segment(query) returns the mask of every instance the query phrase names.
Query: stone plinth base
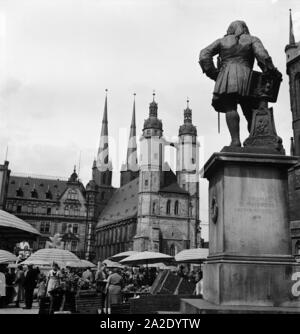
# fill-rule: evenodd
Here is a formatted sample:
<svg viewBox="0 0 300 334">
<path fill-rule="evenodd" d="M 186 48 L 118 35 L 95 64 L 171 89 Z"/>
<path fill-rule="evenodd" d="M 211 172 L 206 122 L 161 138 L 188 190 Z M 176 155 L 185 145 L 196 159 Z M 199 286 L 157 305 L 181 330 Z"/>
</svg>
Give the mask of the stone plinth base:
<svg viewBox="0 0 300 334">
<path fill-rule="evenodd" d="M 300 271 L 300 267 L 292 257 L 290 232 L 288 212 L 288 169 L 298 161 L 294 158 L 280 155 L 227 152 L 213 154 L 204 167 L 204 175 L 209 181 L 209 200 L 210 206 L 209 229 L 209 255 L 203 271 L 203 283 L 204 299 L 215 304 L 234 305 L 278 306 L 291 306 L 300 307 L 300 296 L 296 297 L 292 294 L 293 274 Z"/>
<path fill-rule="evenodd" d="M 217 305 L 206 301 L 202 299 L 181 299 L 180 313 L 187 314 L 300 314 L 300 308 L 287 307 L 249 306 L 243 306 Z"/>
</svg>

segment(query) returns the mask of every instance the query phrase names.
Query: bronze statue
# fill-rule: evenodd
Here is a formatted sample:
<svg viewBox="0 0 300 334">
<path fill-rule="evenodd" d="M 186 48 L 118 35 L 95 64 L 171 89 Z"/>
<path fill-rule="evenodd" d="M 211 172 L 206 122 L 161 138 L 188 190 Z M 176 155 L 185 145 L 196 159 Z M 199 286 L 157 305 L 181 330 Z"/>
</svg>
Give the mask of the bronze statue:
<svg viewBox="0 0 300 334">
<path fill-rule="evenodd" d="M 249 94 L 249 90 L 253 67 L 255 58 L 264 74 L 271 74 L 281 78 L 281 74 L 274 66 L 271 58 L 259 38 L 250 35 L 248 28 L 245 22 L 241 21 L 234 21 L 230 25 L 225 36 L 217 40 L 201 51 L 199 59 L 200 66 L 205 74 L 216 82 L 213 94 L 212 105 L 217 112 L 226 113 L 226 121 L 232 140 L 230 146 L 237 147 L 241 147 L 239 124 L 240 120 L 236 105 L 240 104 L 244 115 L 248 123 L 248 131 L 251 131 L 252 118 L 254 109 L 259 107 L 259 99 L 255 98 Z M 215 66 L 213 59 L 214 55 L 218 55 L 217 69 Z"/>
</svg>

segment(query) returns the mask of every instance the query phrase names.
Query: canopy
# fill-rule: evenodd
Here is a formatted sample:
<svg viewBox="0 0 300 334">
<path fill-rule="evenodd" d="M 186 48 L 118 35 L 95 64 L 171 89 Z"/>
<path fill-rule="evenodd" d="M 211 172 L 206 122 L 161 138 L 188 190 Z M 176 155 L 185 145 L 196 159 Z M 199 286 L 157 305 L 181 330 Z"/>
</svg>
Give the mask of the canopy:
<svg viewBox="0 0 300 334">
<path fill-rule="evenodd" d="M 177 267 L 172 265 L 167 265 L 163 263 L 159 262 L 161 263 L 157 263 L 149 264 L 148 267 L 151 268 L 158 268 L 162 270 L 167 270 L 176 271 L 177 269 Z"/>
<path fill-rule="evenodd" d="M 108 259 L 107 259 L 103 261 L 103 265 L 104 263 L 107 267 L 108 268 L 123 268 L 124 266 L 117 262 L 112 261 Z"/>
<path fill-rule="evenodd" d="M 135 254 L 139 252 L 136 251 L 128 251 L 124 252 L 116 254 L 109 258 L 109 259 L 113 261 L 117 261 L 117 262 L 125 258 Z"/>
<path fill-rule="evenodd" d="M 178 253 L 175 257 L 176 262 L 187 263 L 195 263 L 195 264 L 200 262 L 200 263 L 206 260 L 208 256 L 209 252 L 208 248 L 196 248 L 194 249 L 187 249 L 182 251 Z"/>
<path fill-rule="evenodd" d="M 32 235 L 37 236 L 41 234 L 33 227 L 28 223 L 21 219 L 5 211 L 1 210 L 0 211 L 0 235 L 5 236 L 5 238 L 10 237 L 16 237 L 22 238 L 31 236 L 32 238 Z"/>
<path fill-rule="evenodd" d="M 80 259 L 80 261 L 82 265 L 82 267 L 87 268 L 93 268 L 97 266 L 93 263 L 87 260 L 82 259 L 81 261 Z"/>
<path fill-rule="evenodd" d="M 38 263 L 38 261 L 44 261 L 52 264 L 54 262 L 58 264 L 59 266 L 64 267 L 66 266 L 67 262 L 76 262 L 80 263 L 80 259 L 73 253 L 67 250 L 60 249 L 56 248 L 44 248 L 46 249 L 41 249 L 37 251 L 29 257 L 26 261 L 30 261 L 33 264 Z"/>
<path fill-rule="evenodd" d="M 17 257 L 13 254 L 5 250 L 0 250 L 0 264 L 6 263 L 10 263 L 15 262 L 17 261 Z"/>
<path fill-rule="evenodd" d="M 51 261 L 46 261 L 39 259 L 37 259 L 31 260 L 30 257 L 24 261 L 18 264 L 24 265 L 28 265 L 45 266 L 51 266 Z"/>
<path fill-rule="evenodd" d="M 148 264 L 162 262 L 169 262 L 174 259 L 173 258 L 172 256 L 157 252 L 143 251 L 145 252 L 139 252 L 124 259 L 120 261 L 120 263 L 125 264 L 130 264 L 134 265 L 141 264 Z"/>
</svg>

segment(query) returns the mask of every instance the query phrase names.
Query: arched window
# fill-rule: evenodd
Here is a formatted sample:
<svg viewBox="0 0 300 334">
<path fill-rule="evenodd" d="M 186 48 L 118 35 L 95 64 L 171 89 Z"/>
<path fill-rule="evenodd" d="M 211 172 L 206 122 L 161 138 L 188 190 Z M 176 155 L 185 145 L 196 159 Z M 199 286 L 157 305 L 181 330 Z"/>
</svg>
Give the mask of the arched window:
<svg viewBox="0 0 300 334">
<path fill-rule="evenodd" d="M 169 200 L 167 201 L 166 212 L 168 214 L 170 214 L 171 201 Z"/>
<path fill-rule="evenodd" d="M 175 246 L 173 243 L 170 247 L 169 251 L 169 255 L 171 256 L 175 256 Z"/>
<path fill-rule="evenodd" d="M 177 200 L 175 203 L 174 210 L 174 214 L 177 215 L 178 215 L 178 208 L 179 204 Z"/>
<path fill-rule="evenodd" d="M 152 205 L 152 213 L 155 214 L 156 212 L 156 202 L 153 202 Z"/>
</svg>

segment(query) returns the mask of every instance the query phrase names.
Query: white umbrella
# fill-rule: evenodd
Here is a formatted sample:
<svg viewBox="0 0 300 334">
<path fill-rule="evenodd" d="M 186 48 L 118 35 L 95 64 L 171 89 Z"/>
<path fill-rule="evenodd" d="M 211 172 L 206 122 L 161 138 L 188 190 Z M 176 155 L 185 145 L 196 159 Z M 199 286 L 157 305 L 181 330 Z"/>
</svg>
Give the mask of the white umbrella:
<svg viewBox="0 0 300 334">
<path fill-rule="evenodd" d="M 175 257 L 176 262 L 187 263 L 197 263 L 205 261 L 207 259 L 209 252 L 208 248 L 196 248 L 192 249 L 187 249 L 182 251 L 178 253 Z"/>
<path fill-rule="evenodd" d="M 40 235 L 40 233 L 33 227 L 28 223 L 21 219 L 5 211 L 1 210 L 0 211 L 0 232 L 2 236 L 13 235 L 11 236 L 18 235 L 23 235 L 23 233 L 27 234 L 36 235 Z"/>
<path fill-rule="evenodd" d="M 30 258 L 29 258 L 24 261 L 18 264 L 24 265 L 28 265 L 45 266 L 51 266 L 51 262 L 42 260 L 40 259 L 36 259 L 30 260 Z"/>
<path fill-rule="evenodd" d="M 164 270 L 168 270 L 175 271 L 177 270 L 177 266 L 167 265 L 163 263 L 152 263 L 154 264 L 149 264 L 148 267 L 151 268 L 158 268 Z"/>
<path fill-rule="evenodd" d="M 82 262 L 80 261 L 69 261 L 67 262 L 66 262 L 64 266 L 66 267 L 77 268 L 84 268 L 84 266 Z"/>
<path fill-rule="evenodd" d="M 124 266 L 117 262 L 112 261 L 108 259 L 107 259 L 103 261 L 103 265 L 104 263 L 107 267 L 108 268 L 124 268 Z"/>
<path fill-rule="evenodd" d="M 80 259 L 80 261 L 82 265 L 82 267 L 87 268 L 93 268 L 97 266 L 93 263 L 87 260 L 82 259 L 81 261 Z"/>
<path fill-rule="evenodd" d="M 5 250 L 0 250 L 0 263 L 10 263 L 15 262 L 17 261 L 17 257 L 13 254 Z"/>
<path fill-rule="evenodd" d="M 141 264 L 148 264 L 162 262 L 169 262 L 174 259 L 173 258 L 172 256 L 165 254 L 157 252 L 143 251 L 145 252 L 139 252 L 124 259 L 120 261 L 120 263 L 125 264 L 130 264 L 134 265 Z"/>
<path fill-rule="evenodd" d="M 128 251 L 120 253 L 114 255 L 109 258 L 109 259 L 113 261 L 117 261 L 117 262 L 121 260 L 130 256 L 139 253 L 136 251 Z"/>
<path fill-rule="evenodd" d="M 39 261 L 41 260 L 50 263 L 56 262 L 59 266 L 65 267 L 67 262 L 76 262 L 80 263 L 80 259 L 73 253 L 67 250 L 60 249 L 56 248 L 44 248 L 46 249 L 41 249 L 32 254 L 27 260 L 27 261 L 31 261 L 33 264 L 35 261 Z"/>
</svg>

